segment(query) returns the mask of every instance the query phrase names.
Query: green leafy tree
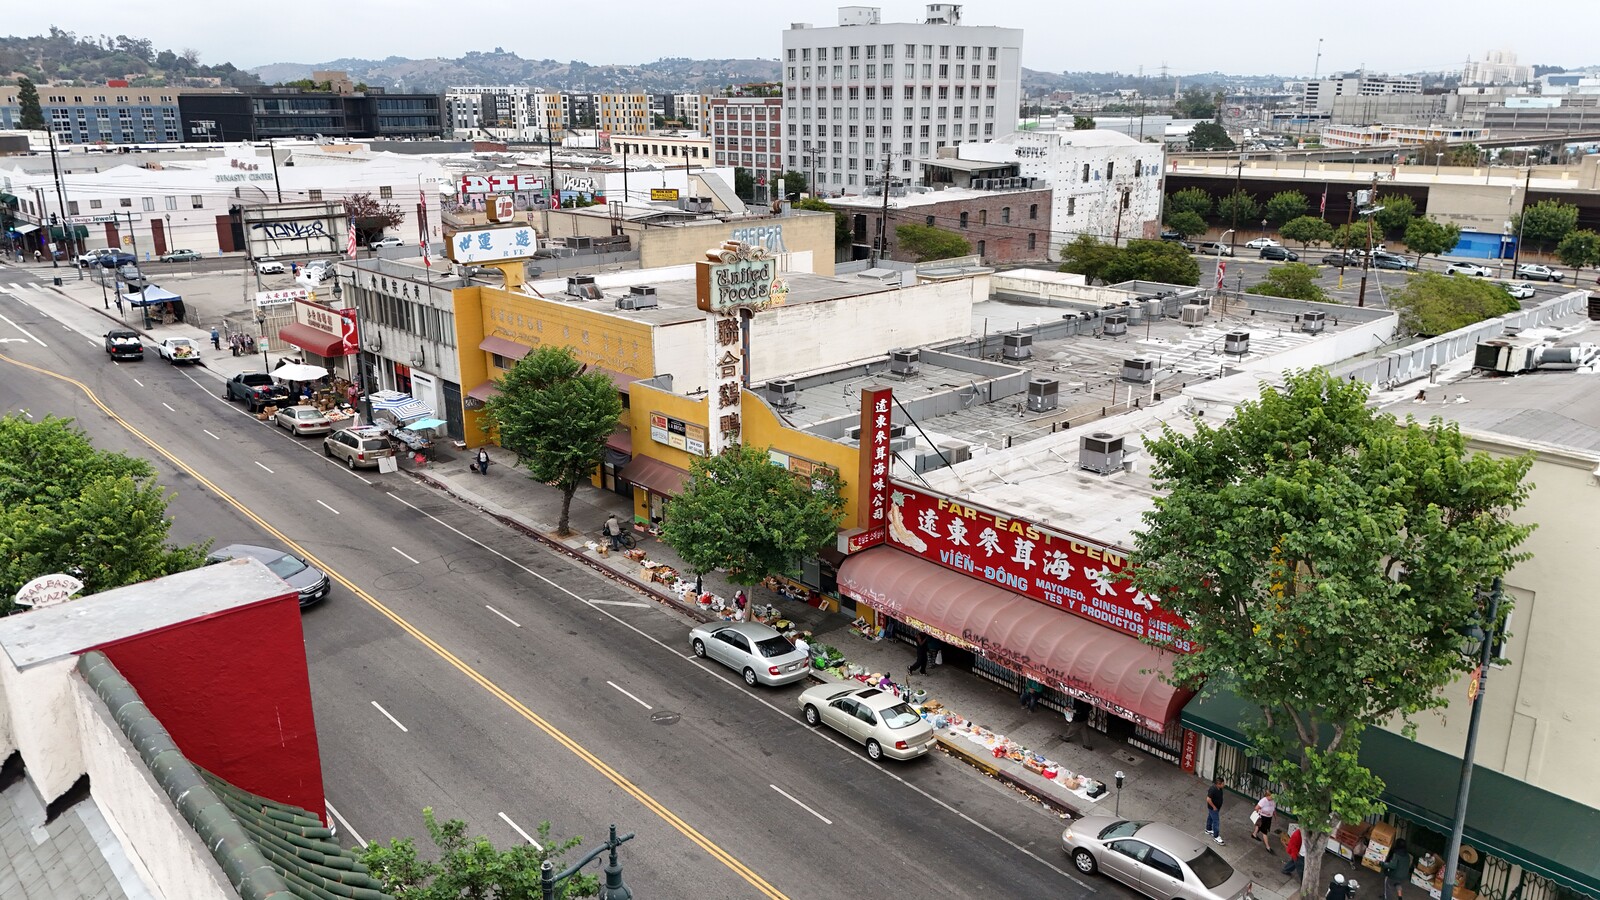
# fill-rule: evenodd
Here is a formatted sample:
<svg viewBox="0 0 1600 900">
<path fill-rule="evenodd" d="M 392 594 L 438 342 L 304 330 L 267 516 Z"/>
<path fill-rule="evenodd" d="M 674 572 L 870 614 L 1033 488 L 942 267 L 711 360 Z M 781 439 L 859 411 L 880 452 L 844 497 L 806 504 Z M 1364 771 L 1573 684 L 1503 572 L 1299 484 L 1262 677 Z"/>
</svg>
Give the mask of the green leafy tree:
<svg viewBox="0 0 1600 900">
<path fill-rule="evenodd" d="M 1520 308 L 1518 302 L 1496 283 L 1482 279 L 1452 277 L 1434 273 L 1422 273 L 1408 278 L 1405 286 L 1391 297 L 1391 306 L 1400 313 L 1403 326 L 1414 334 L 1433 336 L 1447 333 L 1485 319 L 1515 311 Z"/>
<path fill-rule="evenodd" d="M 1404 236 L 1406 228 L 1416 214 L 1416 204 L 1410 197 L 1403 195 L 1386 195 L 1378 198 L 1374 204 L 1383 208 L 1372 215 L 1376 228 L 1385 238 L 1398 239 Z"/>
<path fill-rule="evenodd" d="M 1101 242 L 1091 235 L 1081 235 L 1073 241 L 1062 248 L 1061 255 L 1062 263 L 1058 271 L 1083 275 L 1088 283 L 1092 284 L 1096 281 L 1110 283 L 1107 277 L 1107 271 L 1110 265 L 1120 254 L 1119 248 Z"/>
<path fill-rule="evenodd" d="M 1512 232 L 1520 236 L 1520 240 L 1536 245 L 1544 253 L 1555 247 L 1570 233 L 1577 228 L 1578 211 L 1577 206 L 1556 200 L 1542 200 L 1526 208 L 1524 212 L 1514 215 L 1512 221 Z"/>
<path fill-rule="evenodd" d="M 835 241 L 836 247 L 850 244 L 852 238 L 849 223 L 844 213 L 836 211 L 832 206 L 825 201 L 815 197 L 808 197 L 793 203 L 793 208 L 821 212 L 832 213 L 835 217 Z"/>
<path fill-rule="evenodd" d="M 786 468 L 773 465 L 766 449 L 737 445 L 716 456 L 693 460 L 690 478 L 682 493 L 668 506 L 662 537 L 698 575 L 721 568 L 735 584 L 753 585 L 773 574 L 791 571 L 802 558 L 811 556 L 835 539 L 845 506 L 838 474 L 826 469 L 814 470 L 809 479 L 801 480 Z"/>
<path fill-rule="evenodd" d="M 1357 758 L 1364 729 L 1411 716 L 1447 704 L 1442 689 L 1473 666 L 1459 651 L 1464 630 L 1485 614 L 1478 592 L 1526 556 L 1515 551 L 1531 529 L 1509 518 L 1526 501 L 1530 456 L 1502 460 L 1471 452 L 1455 424 L 1402 422 L 1367 405 L 1369 386 L 1318 370 L 1287 374 L 1282 388 L 1268 388 L 1217 428 L 1197 419 L 1192 437 L 1168 427 L 1148 447 L 1159 493 L 1136 539 L 1132 584 L 1190 623 L 1182 637 L 1194 652 L 1172 656 L 1174 682 L 1198 687 L 1207 677 L 1224 681 L 1263 716 L 1246 729 L 1252 756 L 1269 760 L 1263 780 L 1281 785 L 1278 804 L 1293 811 L 1306 831 L 1306 847 L 1318 848 L 1341 822 L 1355 822 L 1381 809 L 1382 783 Z M 1301 896 L 1321 889 L 1322 852 L 1307 853 Z"/>
<path fill-rule="evenodd" d="M 438 823 L 431 808 L 424 808 L 423 815 L 427 830 L 438 852 L 438 860 L 420 858 L 412 838 L 393 839 L 389 844 L 373 843 L 362 851 L 361 861 L 384 886 L 389 894 L 404 900 L 530 900 L 540 896 L 541 864 L 547 860 L 557 864 L 565 854 L 581 845 L 581 839 L 576 836 L 554 844 L 550 839 L 551 823 L 542 821 L 537 830 L 538 845 L 517 845 L 503 850 L 495 848 L 486 837 L 466 838 L 466 825 L 461 819 Z M 600 890 L 597 877 L 580 873 L 557 885 L 556 896 L 564 900 L 596 896 Z"/>
<path fill-rule="evenodd" d="M 1317 302 L 1331 302 L 1327 294 L 1317 283 L 1323 273 L 1320 268 L 1300 263 L 1288 263 L 1268 269 L 1263 280 L 1247 289 L 1245 293 Z"/>
<path fill-rule="evenodd" d="M 1276 193 L 1264 204 L 1264 216 L 1273 227 L 1278 227 L 1291 220 L 1305 215 L 1308 205 L 1307 199 L 1303 192 L 1291 190 Z"/>
<path fill-rule="evenodd" d="M 20 127 L 24 130 L 44 130 L 45 122 L 36 85 L 29 78 L 18 78 L 18 99 L 20 115 Z"/>
<path fill-rule="evenodd" d="M 914 257 L 915 262 L 922 262 L 971 255 L 972 244 L 956 233 L 934 226 L 912 223 L 895 226 L 896 240 L 901 253 Z"/>
<path fill-rule="evenodd" d="M 1091 117 L 1087 116 L 1078 116 L 1073 116 L 1074 130 L 1093 130 L 1096 126 L 1095 120 Z"/>
<path fill-rule="evenodd" d="M 570 503 L 578 487 L 602 464 L 605 443 L 615 429 L 623 409 L 616 385 L 604 373 L 587 371 L 568 347 L 547 345 L 536 348 L 496 382 L 501 392 L 485 403 L 486 426 L 497 430 L 500 445 L 517 455 L 517 462 L 534 480 L 555 486 L 562 493 L 562 504 L 557 533 L 569 534 Z"/>
<path fill-rule="evenodd" d="M 1411 252 L 1417 254 L 1419 265 L 1423 256 L 1445 254 L 1456 246 L 1460 237 L 1460 228 L 1453 224 L 1441 223 L 1427 217 L 1414 217 L 1406 227 L 1404 233 L 1404 241 Z"/>
<path fill-rule="evenodd" d="M 1260 206 L 1251 195 L 1241 190 L 1236 190 L 1217 200 L 1217 211 L 1219 220 L 1234 229 L 1249 225 L 1260 214 Z"/>
<path fill-rule="evenodd" d="M 1200 188 L 1187 188 L 1168 195 L 1166 199 L 1166 210 L 1169 215 L 1179 212 L 1191 212 L 1203 219 L 1210 214 L 1213 204 L 1211 196 L 1208 192 Z"/>
<path fill-rule="evenodd" d="M 1593 231 L 1585 229 L 1570 232 L 1561 240 L 1556 249 L 1556 255 L 1565 264 L 1573 268 L 1575 279 L 1580 277 L 1579 270 L 1588 266 L 1600 266 L 1600 236 Z"/>
<path fill-rule="evenodd" d="M 73 575 L 84 583 L 83 596 L 199 567 L 210 544 L 177 546 L 167 542 L 172 521 L 167 514 L 169 498 L 157 481 L 155 468 L 144 459 L 95 448 L 71 420 L 51 417 L 35 422 L 18 415 L 0 416 L 0 615 L 14 612 L 13 597 L 24 584 L 40 576 L 58 573 Z"/>
<path fill-rule="evenodd" d="M 1182 235 L 1185 239 L 1206 232 L 1207 226 L 1203 218 L 1192 211 L 1181 210 L 1174 212 L 1169 212 L 1165 219 L 1165 225 L 1170 229 Z"/>
<path fill-rule="evenodd" d="M 755 184 L 753 175 L 750 170 L 743 167 L 734 167 L 734 187 L 736 195 L 747 202 L 753 202 Z"/>
<path fill-rule="evenodd" d="M 1199 283 L 1199 267 L 1195 258 L 1180 245 L 1171 241 L 1149 240 L 1132 240 L 1115 255 L 1102 274 L 1108 284 L 1137 280 L 1179 285 L 1193 286 Z"/>
<path fill-rule="evenodd" d="M 1346 250 L 1361 249 L 1365 248 L 1367 241 L 1367 229 L 1365 225 L 1347 224 L 1341 224 L 1334 231 L 1328 242 L 1331 247 Z"/>
<path fill-rule="evenodd" d="M 1179 118 L 1200 119 L 1212 119 L 1216 116 L 1218 108 L 1213 95 L 1199 88 L 1190 88 L 1175 102 L 1174 106 Z"/>
<path fill-rule="evenodd" d="M 1190 149 L 1194 151 L 1223 150 L 1230 150 L 1234 148 L 1235 144 L 1222 126 L 1213 122 L 1202 122 L 1195 125 L 1189 133 L 1187 138 Z"/>
<path fill-rule="evenodd" d="M 785 196 L 798 200 L 799 196 L 808 190 L 808 179 L 804 173 L 791 170 L 785 172 L 783 176 Z"/>
<path fill-rule="evenodd" d="M 1316 216 L 1303 215 L 1284 222 L 1279 232 L 1285 239 L 1302 243 L 1303 248 L 1308 248 L 1311 243 L 1327 243 L 1332 241 L 1335 235 L 1335 229 L 1331 224 Z"/>
</svg>

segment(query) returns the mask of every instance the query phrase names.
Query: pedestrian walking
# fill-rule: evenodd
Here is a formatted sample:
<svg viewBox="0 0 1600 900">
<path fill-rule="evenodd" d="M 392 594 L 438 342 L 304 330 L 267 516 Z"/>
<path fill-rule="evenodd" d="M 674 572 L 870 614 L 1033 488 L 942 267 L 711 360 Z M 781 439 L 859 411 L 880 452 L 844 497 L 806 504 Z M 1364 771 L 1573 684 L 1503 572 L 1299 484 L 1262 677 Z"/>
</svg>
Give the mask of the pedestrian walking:
<svg viewBox="0 0 1600 900">
<path fill-rule="evenodd" d="M 1401 900 L 1404 886 L 1410 879 L 1413 867 L 1413 861 L 1404 838 L 1398 838 L 1388 853 L 1382 866 L 1384 880 L 1382 892 L 1383 900 Z"/>
<path fill-rule="evenodd" d="M 1290 826 L 1289 836 L 1285 843 L 1285 850 L 1288 860 L 1282 870 L 1282 874 L 1299 876 L 1303 874 L 1304 864 L 1303 846 L 1304 842 L 1303 830 L 1297 824 Z"/>
<path fill-rule="evenodd" d="M 1335 874 L 1325 894 L 1325 900 L 1350 900 L 1355 890 L 1355 883 L 1347 880 L 1343 874 Z"/>
<path fill-rule="evenodd" d="M 621 525 L 617 516 L 613 513 L 606 520 L 603 527 L 603 532 L 608 539 L 610 550 L 621 550 Z"/>
<path fill-rule="evenodd" d="M 220 350 L 220 333 L 217 327 L 213 326 L 210 332 L 210 338 L 213 345 L 214 349 Z"/>
<path fill-rule="evenodd" d="M 1252 838 L 1260 838 L 1269 855 L 1275 855 L 1270 843 L 1270 835 L 1276 808 L 1276 803 L 1270 791 L 1266 791 L 1256 805 L 1251 817 L 1254 824 Z"/>
<path fill-rule="evenodd" d="M 915 640 L 916 652 L 915 660 L 908 673 L 920 672 L 927 675 L 927 667 L 930 651 L 928 635 L 919 632 Z"/>
<path fill-rule="evenodd" d="M 1069 744 L 1076 738 L 1082 745 L 1085 750 L 1092 750 L 1091 740 L 1093 730 L 1090 724 L 1091 708 L 1087 703 L 1075 698 L 1068 697 L 1064 709 L 1064 717 L 1068 724 L 1066 733 L 1060 739 Z"/>
<path fill-rule="evenodd" d="M 1220 833 L 1220 812 L 1225 800 L 1224 781 L 1223 777 L 1217 775 L 1206 794 L 1206 832 L 1219 844 L 1225 843 Z"/>
<path fill-rule="evenodd" d="M 471 464 L 471 470 L 481 475 L 487 475 L 491 460 L 490 456 L 485 448 L 480 448 L 476 456 L 476 461 Z"/>
</svg>

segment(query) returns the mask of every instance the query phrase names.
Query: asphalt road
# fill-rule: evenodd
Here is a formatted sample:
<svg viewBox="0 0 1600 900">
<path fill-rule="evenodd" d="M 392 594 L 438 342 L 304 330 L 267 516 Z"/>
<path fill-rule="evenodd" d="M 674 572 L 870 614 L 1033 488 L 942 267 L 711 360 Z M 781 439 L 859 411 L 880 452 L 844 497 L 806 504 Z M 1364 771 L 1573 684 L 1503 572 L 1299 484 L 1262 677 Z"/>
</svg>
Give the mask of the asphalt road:
<svg viewBox="0 0 1600 900">
<path fill-rule="evenodd" d="M 1306 250 L 1290 245 L 1303 263 L 1317 267 L 1322 274 L 1317 283 L 1340 303 L 1353 306 L 1360 302 L 1362 271 L 1359 267 L 1338 268 L 1320 265 L 1322 258 L 1334 251 L 1314 247 Z M 1240 243 L 1233 258 L 1224 258 L 1226 268 L 1223 288 L 1226 292 L 1238 293 L 1261 281 L 1270 268 L 1284 263 L 1259 259 L 1257 250 L 1251 250 Z M 1367 271 L 1365 306 L 1385 309 L 1390 307 L 1390 295 L 1404 287 L 1408 272 L 1373 268 Z M 1570 270 L 1565 270 L 1566 280 L 1556 283 L 1529 281 L 1536 291 L 1535 296 L 1521 302 L 1531 304 L 1574 289 Z M 1196 254 L 1200 270 L 1200 287 L 1209 288 L 1216 286 L 1217 260 L 1216 256 Z M 1422 261 L 1420 271 L 1442 273 L 1448 263 L 1430 256 Z M 1514 268 L 1507 259 L 1504 269 L 1507 281 Z"/>
<path fill-rule="evenodd" d="M 332 596 L 303 615 L 327 794 L 349 839 L 423 835 L 420 810 L 426 805 L 503 845 L 526 839 L 544 819 L 555 823 L 554 834 L 603 838 L 608 823 L 638 834 L 621 852 L 627 881 L 651 897 L 1077 896 L 1118 887 L 1074 880 L 1059 847 L 1059 822 L 1010 791 L 939 753 L 908 764 L 874 764 L 857 748 L 800 723 L 793 699 L 800 688 L 750 690 L 725 669 L 689 656 L 687 622 L 405 477 L 351 473 L 321 457 L 319 439 L 295 439 L 220 401 L 221 378 L 203 369 L 177 369 L 148 354 L 142 363 L 109 363 L 97 340 L 110 321 L 4 268 L 0 281 L 0 410 L 73 416 L 99 446 L 150 457 L 173 492 L 174 540 L 297 546 L 336 576 Z"/>
</svg>

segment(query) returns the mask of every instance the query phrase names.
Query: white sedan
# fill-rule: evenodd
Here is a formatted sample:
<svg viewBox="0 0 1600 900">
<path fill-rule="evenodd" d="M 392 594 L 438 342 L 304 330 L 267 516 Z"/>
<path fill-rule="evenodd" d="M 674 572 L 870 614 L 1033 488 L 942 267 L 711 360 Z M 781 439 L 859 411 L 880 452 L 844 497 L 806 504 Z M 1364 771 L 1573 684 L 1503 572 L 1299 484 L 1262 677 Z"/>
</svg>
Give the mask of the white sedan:
<svg viewBox="0 0 1600 900">
<path fill-rule="evenodd" d="M 1498 283 L 1513 299 L 1528 299 L 1534 297 L 1536 293 L 1535 289 L 1531 284 L 1526 282 L 1511 281 Z"/>
<path fill-rule="evenodd" d="M 255 260 L 255 267 L 257 274 L 281 274 L 285 272 L 285 265 L 280 261 L 270 257 L 262 257 Z"/>
<path fill-rule="evenodd" d="M 1280 243 L 1270 238 L 1263 237 L 1247 242 L 1246 246 L 1251 249 L 1258 250 L 1269 247 L 1278 247 L 1282 246 Z"/>
<path fill-rule="evenodd" d="M 201 360 L 200 346 L 196 341 L 186 338 L 168 338 L 155 345 L 157 355 L 175 365 L 180 363 L 191 364 L 198 364 Z"/>
<path fill-rule="evenodd" d="M 1485 266 L 1473 263 L 1457 262 L 1446 266 L 1445 273 L 1453 276 L 1458 274 L 1479 277 L 1488 277 L 1492 274 L 1492 270 Z"/>
</svg>

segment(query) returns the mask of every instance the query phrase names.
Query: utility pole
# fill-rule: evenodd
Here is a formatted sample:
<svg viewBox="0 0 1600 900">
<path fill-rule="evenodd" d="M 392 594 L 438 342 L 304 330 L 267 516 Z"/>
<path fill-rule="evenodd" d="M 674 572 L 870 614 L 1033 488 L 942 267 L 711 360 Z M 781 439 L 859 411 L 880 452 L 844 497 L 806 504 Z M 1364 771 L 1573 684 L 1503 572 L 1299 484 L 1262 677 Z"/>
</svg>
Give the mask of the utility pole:
<svg viewBox="0 0 1600 900">
<path fill-rule="evenodd" d="M 272 165 L 277 202 L 281 204 L 283 202 L 275 151 L 273 141 L 270 137 L 267 139 L 269 147 L 269 155 Z"/>
<path fill-rule="evenodd" d="M 622 158 L 624 195 L 623 198 L 624 207 L 629 198 L 628 177 L 628 163 L 627 159 L 628 153 L 628 144 L 625 140 L 622 144 Z"/>
<path fill-rule="evenodd" d="M 1376 213 L 1381 207 L 1373 206 L 1363 213 L 1367 221 L 1367 233 L 1366 252 L 1363 257 L 1362 274 L 1358 294 L 1358 307 L 1364 307 L 1364 303 L 1368 276 L 1372 263 L 1372 250 L 1373 240 L 1372 236 L 1373 218 Z M 1377 176 L 1374 172 L 1371 191 L 1370 199 L 1376 201 Z"/>
<path fill-rule="evenodd" d="M 890 183 L 890 174 L 892 167 L 892 154 L 889 148 L 889 144 L 884 143 L 884 173 L 881 185 L 883 196 L 877 239 L 871 257 L 871 266 L 875 268 L 881 258 L 886 258 L 888 254 L 887 239 L 887 229 L 889 209 Z"/>
<path fill-rule="evenodd" d="M 51 154 L 52 168 L 55 180 L 60 210 L 60 219 L 64 243 L 75 250 L 72 254 L 74 258 L 82 253 L 83 249 L 77 246 L 74 233 L 75 226 L 68 223 L 68 210 L 63 181 L 60 170 L 53 128 L 46 128 Z M 78 270 L 78 277 L 81 282 L 83 276 L 83 266 L 75 266 Z M 55 254 L 52 252 L 52 263 L 56 266 Z"/>
<path fill-rule="evenodd" d="M 1527 169 L 1522 196 L 1521 210 L 1517 216 L 1518 232 L 1517 244 L 1514 248 L 1513 267 L 1513 277 L 1515 277 L 1520 259 L 1523 229 L 1528 202 L 1528 193 L 1531 182 L 1531 174 L 1532 168 L 1531 163 Z"/>
<path fill-rule="evenodd" d="M 555 209 L 560 208 L 559 191 L 556 184 L 554 161 L 554 145 L 547 133 L 546 141 L 548 156 L 548 163 L 550 199 L 546 209 Z"/>
<path fill-rule="evenodd" d="M 134 224 L 134 213 L 128 211 L 129 233 L 133 248 L 136 269 L 139 258 L 136 230 Z M 147 324 L 149 316 L 147 302 L 148 278 L 144 278 L 141 270 L 141 286 L 140 290 L 141 302 Z"/>
<path fill-rule="evenodd" d="M 1230 255 L 1235 255 L 1237 247 L 1238 207 L 1237 198 L 1241 190 L 1242 180 L 1242 169 L 1244 161 L 1244 154 L 1242 150 L 1237 164 L 1235 190 L 1234 194 L 1233 215 L 1230 229 L 1234 234 L 1230 248 Z"/>
</svg>

